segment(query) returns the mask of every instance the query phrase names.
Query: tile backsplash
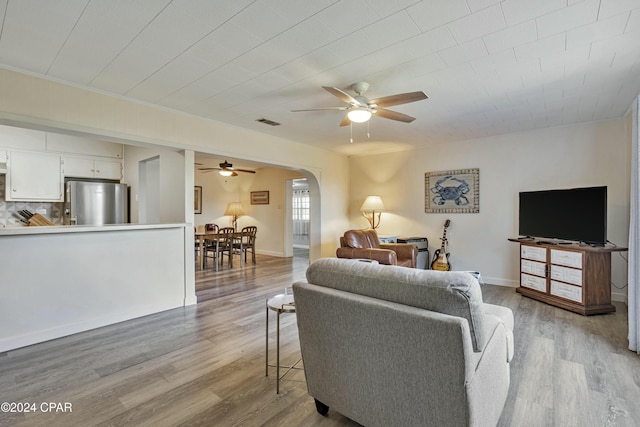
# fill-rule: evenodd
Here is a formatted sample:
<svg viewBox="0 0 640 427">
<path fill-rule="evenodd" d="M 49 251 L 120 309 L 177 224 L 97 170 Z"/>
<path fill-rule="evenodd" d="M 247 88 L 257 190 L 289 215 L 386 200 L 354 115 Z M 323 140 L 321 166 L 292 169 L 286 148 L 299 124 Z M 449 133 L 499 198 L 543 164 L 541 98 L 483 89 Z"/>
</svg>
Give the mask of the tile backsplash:
<svg viewBox="0 0 640 427">
<path fill-rule="evenodd" d="M 40 210 L 46 210 L 46 214 L 42 214 L 57 226 L 63 224 L 63 203 L 39 202 L 23 202 L 5 201 L 5 193 L 6 187 L 4 174 L 0 174 L 0 227 L 11 227 L 24 225 L 16 216 L 18 211 L 26 209 L 34 213 Z"/>
</svg>

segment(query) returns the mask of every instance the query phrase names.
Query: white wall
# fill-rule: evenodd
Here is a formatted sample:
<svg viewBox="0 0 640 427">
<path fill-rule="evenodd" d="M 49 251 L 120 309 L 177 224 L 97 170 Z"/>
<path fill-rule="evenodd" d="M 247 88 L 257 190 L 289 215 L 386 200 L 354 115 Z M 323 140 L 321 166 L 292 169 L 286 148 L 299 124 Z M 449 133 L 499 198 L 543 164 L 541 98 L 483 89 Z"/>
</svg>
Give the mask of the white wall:
<svg viewBox="0 0 640 427">
<path fill-rule="evenodd" d="M 159 194 L 152 196 L 158 198 L 158 207 L 159 211 L 157 216 L 153 215 L 149 218 L 159 218 L 160 223 L 186 222 L 184 205 L 185 195 L 185 169 L 190 166 L 185 160 L 184 152 L 177 152 L 161 147 L 140 147 L 125 145 L 124 152 L 124 182 L 130 186 L 131 200 L 130 210 L 132 223 L 138 223 L 138 213 L 140 188 L 139 187 L 139 162 L 151 159 L 158 159 Z"/>
<path fill-rule="evenodd" d="M 137 215 L 131 215 L 129 221 L 133 223 L 140 223 L 144 224 L 151 223 L 160 223 L 160 164 L 159 157 L 152 158 L 138 161 L 138 178 L 136 184 L 136 190 L 133 198 L 129 204 L 137 210 Z"/>
<path fill-rule="evenodd" d="M 519 271 L 518 245 L 507 241 L 508 237 L 517 237 L 518 195 L 519 191 L 604 185 L 608 186 L 608 239 L 620 246 L 626 246 L 628 233 L 628 192 L 627 132 L 624 120 L 610 121 L 544 129 L 452 143 L 440 144 L 424 149 L 393 154 L 355 157 L 351 159 L 350 218 L 353 227 L 365 228 L 368 224 L 358 210 L 366 195 L 375 194 L 382 196 L 387 212 L 383 213 L 379 234 L 429 237 L 431 255 L 439 245 L 445 219 L 451 219 L 451 226 L 448 231 L 449 249 L 453 268 L 463 270 L 479 270 L 487 283 L 517 286 Z M 480 168 L 480 214 L 428 214 L 424 212 L 424 172 L 467 168 Z M 626 285 L 626 264 L 619 254 L 612 254 L 613 283 L 620 287 Z M 623 301 L 627 291 L 613 288 L 613 298 Z"/>
<path fill-rule="evenodd" d="M 283 235 L 289 237 L 286 225 L 287 218 L 287 209 L 292 205 L 286 200 L 287 194 L 287 185 L 290 185 L 292 179 L 302 177 L 298 172 L 268 168 L 257 171 L 256 178 L 244 194 L 242 201 L 246 207 L 248 217 L 255 221 L 255 225 L 258 225 L 258 234 L 256 242 L 256 251 L 269 255 L 284 256 L 292 250 L 290 245 L 288 252 L 284 244 L 291 245 L 291 239 L 283 239 Z M 269 205 L 250 205 L 250 191 L 264 191 L 269 190 Z"/>
</svg>

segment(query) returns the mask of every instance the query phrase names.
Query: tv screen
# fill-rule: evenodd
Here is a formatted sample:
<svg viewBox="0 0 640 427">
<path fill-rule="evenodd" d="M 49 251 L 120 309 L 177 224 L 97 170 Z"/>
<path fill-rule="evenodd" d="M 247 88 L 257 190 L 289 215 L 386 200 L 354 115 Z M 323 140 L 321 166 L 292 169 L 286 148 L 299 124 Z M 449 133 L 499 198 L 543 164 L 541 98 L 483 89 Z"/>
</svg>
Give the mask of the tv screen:
<svg viewBox="0 0 640 427">
<path fill-rule="evenodd" d="M 577 241 L 593 244 L 604 245 L 607 241 L 606 227 L 607 221 L 607 186 L 596 187 L 520 192 L 519 197 L 519 232 L 521 236 Z"/>
</svg>

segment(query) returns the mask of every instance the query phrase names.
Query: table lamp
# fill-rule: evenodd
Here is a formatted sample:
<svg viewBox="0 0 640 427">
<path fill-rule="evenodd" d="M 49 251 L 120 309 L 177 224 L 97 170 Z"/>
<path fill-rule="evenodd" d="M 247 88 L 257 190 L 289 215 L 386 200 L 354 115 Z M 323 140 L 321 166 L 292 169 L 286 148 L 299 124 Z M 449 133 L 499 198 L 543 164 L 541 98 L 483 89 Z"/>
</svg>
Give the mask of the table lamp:
<svg viewBox="0 0 640 427">
<path fill-rule="evenodd" d="M 224 214 L 226 216 L 232 216 L 232 224 L 235 232 L 237 230 L 237 221 L 238 217 L 245 214 L 242 206 L 241 202 L 229 202 Z"/>
<path fill-rule="evenodd" d="M 384 205 L 382 200 L 380 196 L 367 196 L 364 202 L 360 208 L 360 210 L 365 218 L 368 220 L 372 229 L 375 229 L 379 227 L 381 214 L 384 209 Z"/>
</svg>

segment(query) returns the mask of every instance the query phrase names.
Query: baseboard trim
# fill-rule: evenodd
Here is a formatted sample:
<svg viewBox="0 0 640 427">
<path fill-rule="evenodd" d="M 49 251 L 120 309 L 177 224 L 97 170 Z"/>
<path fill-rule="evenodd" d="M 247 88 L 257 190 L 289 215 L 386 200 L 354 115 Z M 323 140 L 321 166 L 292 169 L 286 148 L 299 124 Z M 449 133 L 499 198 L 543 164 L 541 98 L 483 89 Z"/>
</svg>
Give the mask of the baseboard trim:
<svg viewBox="0 0 640 427">
<path fill-rule="evenodd" d="M 96 317 L 87 319 L 81 319 L 77 321 L 54 327 L 50 329 L 36 331 L 20 336 L 12 336 L 0 339 L 0 352 L 4 352 L 55 339 L 111 325 L 125 321 L 150 315 L 177 308 L 183 307 L 183 301 L 177 301 L 163 301 L 162 303 L 136 307 L 130 307 Z"/>
<path fill-rule="evenodd" d="M 257 250 L 256 253 L 258 254 L 271 256 L 278 257 L 286 257 L 284 253 L 283 252 L 267 251 Z"/>
</svg>

